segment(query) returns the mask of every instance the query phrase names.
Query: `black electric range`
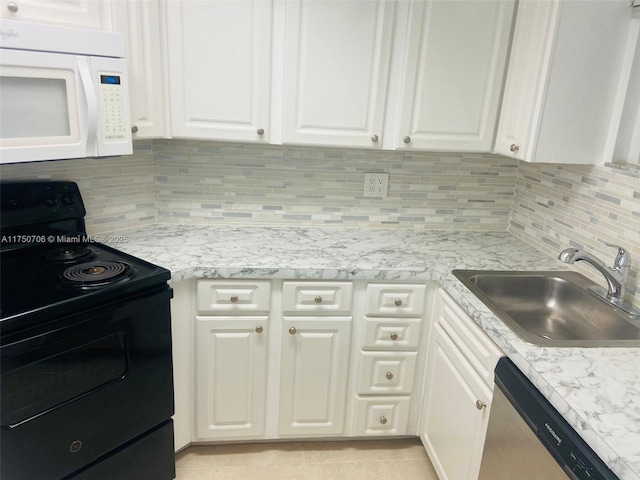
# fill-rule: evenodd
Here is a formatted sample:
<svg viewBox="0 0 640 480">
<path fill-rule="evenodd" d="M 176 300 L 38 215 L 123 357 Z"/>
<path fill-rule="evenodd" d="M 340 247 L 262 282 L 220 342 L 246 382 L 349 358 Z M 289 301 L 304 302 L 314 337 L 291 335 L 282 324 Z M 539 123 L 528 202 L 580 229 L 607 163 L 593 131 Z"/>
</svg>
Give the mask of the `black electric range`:
<svg viewBox="0 0 640 480">
<path fill-rule="evenodd" d="M 173 389 L 170 302 L 173 293 L 167 282 L 171 272 L 91 239 L 85 229 L 85 208 L 78 186 L 73 182 L 44 181 L 0 183 L 1 211 L 0 278 L 0 477 L 15 480 L 124 480 L 146 478 L 169 480 L 175 477 L 173 439 Z"/>
</svg>

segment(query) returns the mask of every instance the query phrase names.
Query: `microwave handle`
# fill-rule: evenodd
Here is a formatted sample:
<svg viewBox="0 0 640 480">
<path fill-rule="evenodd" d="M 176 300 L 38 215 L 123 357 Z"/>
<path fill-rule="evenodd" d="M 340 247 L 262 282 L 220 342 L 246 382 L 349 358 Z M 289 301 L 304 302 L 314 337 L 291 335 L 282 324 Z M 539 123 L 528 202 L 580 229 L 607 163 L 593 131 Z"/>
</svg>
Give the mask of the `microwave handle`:
<svg viewBox="0 0 640 480">
<path fill-rule="evenodd" d="M 97 95 L 90 64 L 90 59 L 87 57 L 78 57 L 78 67 L 83 89 L 84 96 L 86 101 L 87 116 L 86 148 L 87 156 L 96 156 L 98 151 L 97 146 L 98 114 L 99 109 Z"/>
</svg>

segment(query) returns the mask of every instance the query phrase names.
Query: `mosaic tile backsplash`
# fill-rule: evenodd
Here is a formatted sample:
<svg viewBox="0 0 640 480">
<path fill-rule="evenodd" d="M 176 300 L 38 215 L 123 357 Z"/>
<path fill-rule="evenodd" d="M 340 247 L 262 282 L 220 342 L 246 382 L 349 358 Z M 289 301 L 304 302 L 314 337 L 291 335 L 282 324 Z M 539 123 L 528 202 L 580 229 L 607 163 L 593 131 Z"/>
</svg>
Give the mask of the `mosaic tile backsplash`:
<svg viewBox="0 0 640 480">
<path fill-rule="evenodd" d="M 640 283 L 639 279 L 640 265 L 640 169 L 598 166 L 533 164 L 521 162 L 519 166 L 513 210 L 509 231 L 513 234 L 551 255 L 556 255 L 562 250 L 570 247 L 584 249 L 602 259 L 606 265 L 612 266 L 617 250 L 605 245 L 605 242 L 621 245 L 632 254 L 632 266 L 628 288 L 635 293 L 634 303 L 640 304 Z M 600 281 L 602 276 L 582 261 L 574 265 L 584 274 Z"/>
<path fill-rule="evenodd" d="M 638 168 L 623 169 L 606 166 L 581 166 L 530 164 L 488 154 L 386 152 L 327 148 L 267 146 L 180 140 L 136 141 L 133 156 L 97 160 L 89 159 L 7 165 L 0 166 L 1 180 L 46 178 L 75 180 L 79 184 L 88 211 L 87 224 L 90 234 L 116 232 L 140 225 L 156 223 L 186 223 L 281 224 L 492 231 L 508 231 L 552 255 L 570 246 L 586 249 L 611 264 L 615 251 L 604 245 L 605 241 L 624 245 L 635 259 L 629 285 L 636 292 L 634 303 L 640 303 L 640 289 L 637 272 L 640 266 L 640 176 Z M 389 172 L 388 198 L 364 198 L 362 193 L 364 172 Z M 590 267 L 583 267 L 584 273 L 597 278 Z"/>
<path fill-rule="evenodd" d="M 180 141 L 153 141 L 156 157 L 158 216 L 160 221 L 174 223 L 208 223 L 212 222 L 317 225 L 394 227 L 504 231 L 507 227 L 514 195 L 517 162 L 500 156 L 488 155 L 405 153 L 304 147 L 261 146 Z M 364 172 L 389 172 L 388 198 L 364 198 L 363 193 Z"/>
<path fill-rule="evenodd" d="M 0 181 L 17 180 L 41 180 L 46 179 L 75 181 L 79 186 L 87 212 L 86 221 L 87 229 L 90 234 L 101 234 L 156 222 L 155 179 L 155 166 L 150 142 L 134 145 L 134 156 L 129 156 L 98 159 L 81 159 L 0 165 Z"/>
</svg>

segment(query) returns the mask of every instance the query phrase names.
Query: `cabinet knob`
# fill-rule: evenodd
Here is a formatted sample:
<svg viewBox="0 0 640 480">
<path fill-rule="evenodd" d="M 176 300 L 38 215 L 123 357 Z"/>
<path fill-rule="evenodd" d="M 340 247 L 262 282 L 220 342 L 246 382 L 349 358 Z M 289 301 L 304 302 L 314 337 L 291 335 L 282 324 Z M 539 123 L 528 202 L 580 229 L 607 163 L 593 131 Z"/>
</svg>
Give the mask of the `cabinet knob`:
<svg viewBox="0 0 640 480">
<path fill-rule="evenodd" d="M 476 400 L 475 404 L 477 409 L 480 410 L 482 410 L 487 407 L 487 403 L 480 400 Z"/>
<path fill-rule="evenodd" d="M 136 125 L 133 125 L 131 128 L 131 132 L 135 134 L 136 133 L 140 130 L 139 129 Z"/>
<path fill-rule="evenodd" d="M 519 146 L 515 144 L 511 144 L 510 147 L 510 151 L 514 153 L 518 151 L 519 150 Z"/>
<path fill-rule="evenodd" d="M 411 141 L 411 137 L 409 136 L 405 136 L 403 139 L 404 143 L 409 144 Z"/>
<path fill-rule="evenodd" d="M 395 341 L 396 340 L 398 339 L 398 334 L 394 332 L 393 331 L 390 335 L 390 339 Z"/>
<path fill-rule="evenodd" d="M 259 326 L 256 326 L 255 331 L 257 333 L 262 333 L 263 331 L 263 327 L 261 325 L 257 325 Z"/>
<path fill-rule="evenodd" d="M 394 377 L 393 373 L 391 372 L 386 372 L 386 375 L 385 375 L 388 380 L 392 380 Z"/>
<path fill-rule="evenodd" d="M 257 133 L 260 137 L 261 136 L 264 134 L 264 129 L 260 128 L 258 130 L 257 128 Z"/>
<path fill-rule="evenodd" d="M 230 297 L 230 302 L 233 303 L 237 303 L 239 301 L 239 297 L 235 295 Z"/>
<path fill-rule="evenodd" d="M 295 335 L 297 331 L 295 327 L 291 326 L 293 327 L 290 327 L 288 331 L 289 331 L 289 334 L 294 335 Z"/>
<path fill-rule="evenodd" d="M 371 141 L 374 143 L 378 142 L 379 138 L 377 135 L 374 135 L 371 137 Z"/>
<path fill-rule="evenodd" d="M 322 302 L 323 300 L 321 296 L 317 296 L 314 298 L 314 302 L 317 304 L 323 303 Z"/>
<path fill-rule="evenodd" d="M 18 11 L 18 6 L 17 4 L 13 2 L 9 2 L 7 5 L 7 9 L 12 12 L 15 13 Z"/>
<path fill-rule="evenodd" d="M 398 299 L 400 298 L 396 299 L 395 298 L 394 304 L 399 307 L 402 306 L 403 302 L 402 299 Z"/>
<path fill-rule="evenodd" d="M 381 424 L 385 425 L 387 422 L 387 418 L 385 416 L 381 416 L 379 420 L 380 424 Z"/>
</svg>

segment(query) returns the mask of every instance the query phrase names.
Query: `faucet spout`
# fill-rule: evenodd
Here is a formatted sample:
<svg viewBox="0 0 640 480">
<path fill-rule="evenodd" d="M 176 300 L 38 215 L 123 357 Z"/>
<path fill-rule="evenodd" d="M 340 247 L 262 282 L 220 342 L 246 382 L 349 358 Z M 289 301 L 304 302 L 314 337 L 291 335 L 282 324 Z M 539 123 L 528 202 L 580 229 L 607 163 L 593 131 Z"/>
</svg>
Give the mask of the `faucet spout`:
<svg viewBox="0 0 640 480">
<path fill-rule="evenodd" d="M 608 290 L 605 297 L 614 303 L 623 301 L 625 293 L 626 284 L 631 262 L 629 253 L 621 247 L 608 244 L 607 245 L 618 248 L 619 251 L 613 267 L 608 267 L 598 258 L 582 250 L 571 248 L 563 250 L 557 258 L 567 264 L 572 264 L 578 261 L 584 261 L 599 271 L 606 279 Z"/>
</svg>

